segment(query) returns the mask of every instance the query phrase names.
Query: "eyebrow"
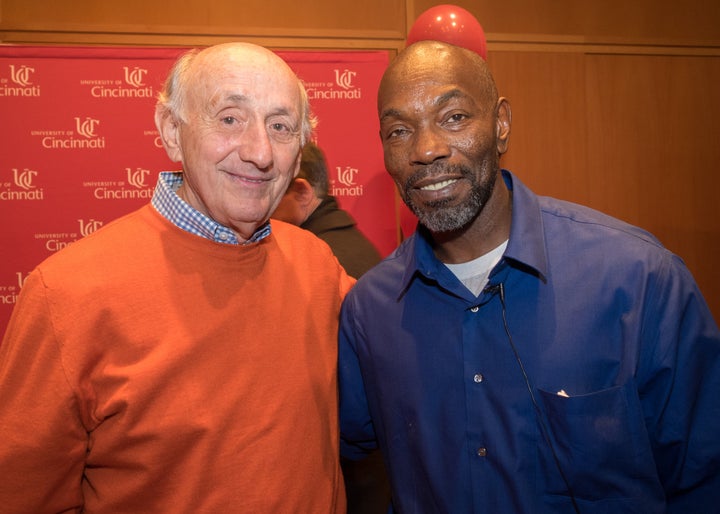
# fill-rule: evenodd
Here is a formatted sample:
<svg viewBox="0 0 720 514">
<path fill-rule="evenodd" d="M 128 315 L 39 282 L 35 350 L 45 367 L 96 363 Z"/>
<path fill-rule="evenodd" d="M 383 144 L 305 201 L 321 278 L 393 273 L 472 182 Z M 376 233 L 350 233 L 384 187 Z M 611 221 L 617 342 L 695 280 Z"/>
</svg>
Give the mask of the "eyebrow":
<svg viewBox="0 0 720 514">
<path fill-rule="evenodd" d="M 293 117 L 293 111 L 289 108 L 285 106 L 280 106 L 270 112 L 269 116 L 288 116 Z M 234 103 L 241 104 L 249 103 L 250 99 L 247 95 L 237 94 L 232 94 L 225 99 Z"/>
<path fill-rule="evenodd" d="M 390 118 L 397 118 L 401 117 L 401 113 L 398 109 L 390 108 L 392 109 L 387 109 L 382 112 L 380 116 L 380 122 L 382 123 L 385 119 Z"/>
<path fill-rule="evenodd" d="M 248 97 L 244 95 L 238 94 L 231 94 L 223 99 L 224 101 L 228 101 L 241 104 L 241 103 L 245 103 L 248 101 Z"/>
</svg>

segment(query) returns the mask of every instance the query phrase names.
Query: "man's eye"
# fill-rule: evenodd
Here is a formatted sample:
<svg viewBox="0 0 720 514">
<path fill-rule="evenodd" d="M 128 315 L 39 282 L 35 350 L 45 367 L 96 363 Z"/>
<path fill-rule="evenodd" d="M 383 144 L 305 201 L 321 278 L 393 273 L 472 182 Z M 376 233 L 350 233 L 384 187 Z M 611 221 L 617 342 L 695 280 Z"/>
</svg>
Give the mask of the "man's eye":
<svg viewBox="0 0 720 514">
<path fill-rule="evenodd" d="M 236 119 L 234 117 L 230 116 L 226 116 L 222 118 L 221 117 L 221 122 L 226 125 L 233 125 L 235 122 L 236 124 Z"/>
<path fill-rule="evenodd" d="M 287 132 L 291 132 L 290 127 L 284 124 L 280 123 L 272 123 L 270 126 L 271 130 L 278 133 Z"/>
<path fill-rule="evenodd" d="M 388 131 L 386 133 L 385 139 L 390 139 L 402 137 L 408 133 L 407 129 L 403 127 L 398 127 L 400 128 L 395 128 Z"/>
<path fill-rule="evenodd" d="M 289 125 L 281 122 L 273 122 L 268 125 L 268 131 L 270 136 L 277 141 L 283 143 L 287 142 L 291 142 L 296 136 L 299 133 Z"/>
</svg>

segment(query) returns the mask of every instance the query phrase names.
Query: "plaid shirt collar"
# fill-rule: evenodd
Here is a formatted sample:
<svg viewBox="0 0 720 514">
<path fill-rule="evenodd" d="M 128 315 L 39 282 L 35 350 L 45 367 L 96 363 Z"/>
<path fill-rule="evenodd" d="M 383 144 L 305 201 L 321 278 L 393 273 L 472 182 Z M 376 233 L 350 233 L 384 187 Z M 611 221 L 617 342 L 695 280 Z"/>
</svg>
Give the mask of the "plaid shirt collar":
<svg viewBox="0 0 720 514">
<path fill-rule="evenodd" d="M 266 222 L 255 231 L 251 238 L 244 242 L 240 242 L 235 234 L 231 229 L 220 224 L 192 207 L 178 196 L 176 192 L 183 182 L 183 176 L 181 172 L 161 172 L 151 202 L 154 208 L 164 217 L 181 229 L 196 235 L 216 242 L 235 245 L 252 243 L 260 241 L 269 235 L 271 231 L 270 222 Z"/>
</svg>

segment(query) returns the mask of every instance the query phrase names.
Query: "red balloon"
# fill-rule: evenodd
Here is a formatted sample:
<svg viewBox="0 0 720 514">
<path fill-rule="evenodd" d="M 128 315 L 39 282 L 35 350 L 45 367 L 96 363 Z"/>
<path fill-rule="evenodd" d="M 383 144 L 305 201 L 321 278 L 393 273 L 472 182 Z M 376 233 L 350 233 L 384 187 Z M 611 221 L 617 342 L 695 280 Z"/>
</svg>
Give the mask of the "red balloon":
<svg viewBox="0 0 720 514">
<path fill-rule="evenodd" d="M 487 61 L 487 45 L 483 28 L 476 18 L 468 11 L 458 6 L 444 4 L 432 7 L 421 14 L 416 20 L 410 30 L 406 42 L 407 46 L 422 40 L 432 40 L 444 42 L 465 48 L 478 53 L 483 59 Z"/>
</svg>

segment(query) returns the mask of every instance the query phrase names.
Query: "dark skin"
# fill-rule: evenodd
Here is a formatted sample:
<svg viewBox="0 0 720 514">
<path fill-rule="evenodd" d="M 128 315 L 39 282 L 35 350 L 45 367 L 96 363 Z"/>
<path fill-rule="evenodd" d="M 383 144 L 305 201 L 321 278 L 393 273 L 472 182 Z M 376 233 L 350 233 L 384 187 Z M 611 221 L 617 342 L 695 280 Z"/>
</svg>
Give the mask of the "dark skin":
<svg viewBox="0 0 720 514">
<path fill-rule="evenodd" d="M 386 168 L 396 184 L 404 200 L 431 233 L 435 253 L 440 261 L 448 263 L 462 263 L 484 255 L 508 239 L 511 220 L 511 195 L 500 174 L 500 156 L 507 150 L 511 121 L 510 105 L 506 99 L 498 96 L 486 63 L 475 53 L 455 46 L 434 41 L 422 41 L 408 47 L 389 66 L 381 82 L 378 97 L 381 136 Z"/>
</svg>

